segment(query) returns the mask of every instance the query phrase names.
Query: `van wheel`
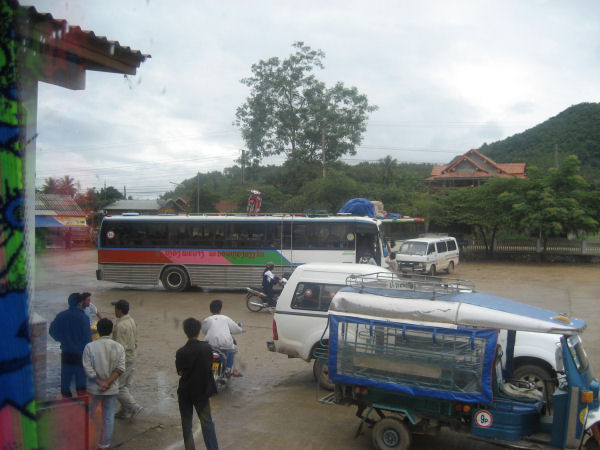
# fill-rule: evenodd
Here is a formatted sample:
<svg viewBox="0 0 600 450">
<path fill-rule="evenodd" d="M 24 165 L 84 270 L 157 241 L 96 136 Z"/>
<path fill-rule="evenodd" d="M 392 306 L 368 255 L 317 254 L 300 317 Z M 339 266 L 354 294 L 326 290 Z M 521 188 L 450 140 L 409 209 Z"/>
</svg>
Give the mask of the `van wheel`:
<svg viewBox="0 0 600 450">
<path fill-rule="evenodd" d="M 382 450 L 392 449 L 401 450 L 406 450 L 410 447 L 411 441 L 411 436 L 408 427 L 399 419 L 392 417 L 386 417 L 376 423 L 372 431 L 372 442 L 375 448 Z"/>
<path fill-rule="evenodd" d="M 454 271 L 454 262 L 452 261 L 450 261 L 448 265 L 447 272 L 449 274 L 453 273 Z"/>
<path fill-rule="evenodd" d="M 174 291 L 182 291 L 186 289 L 189 285 L 189 281 L 188 276 L 186 272 L 183 268 L 177 266 L 173 266 L 165 269 L 162 275 L 161 280 L 163 285 L 167 290 Z"/>
<path fill-rule="evenodd" d="M 326 360 L 319 358 L 315 358 L 313 365 L 313 374 L 318 383 L 319 383 L 320 387 L 326 390 L 333 391 L 334 387 L 334 384 L 329 377 L 329 371 Z"/>
<path fill-rule="evenodd" d="M 434 276 L 436 273 L 436 267 L 435 265 L 431 265 L 429 271 L 426 273 L 430 276 Z"/>
</svg>

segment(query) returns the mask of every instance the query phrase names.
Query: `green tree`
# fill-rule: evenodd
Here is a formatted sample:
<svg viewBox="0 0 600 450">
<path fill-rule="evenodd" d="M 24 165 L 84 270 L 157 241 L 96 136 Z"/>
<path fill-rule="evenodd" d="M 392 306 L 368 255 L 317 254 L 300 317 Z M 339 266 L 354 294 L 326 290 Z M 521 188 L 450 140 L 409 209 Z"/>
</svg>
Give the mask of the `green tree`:
<svg viewBox="0 0 600 450">
<path fill-rule="evenodd" d="M 550 169 L 544 174 L 537 170 L 530 170 L 530 178 L 523 183 L 519 191 L 505 195 L 505 200 L 512 205 L 513 213 L 513 220 L 530 234 L 543 240 L 543 252 L 545 252 L 549 237 L 565 237 L 570 233 L 593 232 L 598 230 L 600 225 L 597 219 L 598 211 L 593 200 L 594 196 L 589 196 L 589 187 L 587 183 L 579 174 L 579 162 L 576 156 L 572 155 L 564 159 L 558 169 Z"/>
<path fill-rule="evenodd" d="M 347 88 L 340 82 L 329 88 L 315 78 L 313 71 L 318 68 L 323 68 L 324 53 L 320 50 L 313 50 L 299 41 L 292 45 L 297 51 L 284 60 L 274 57 L 251 66 L 253 76 L 243 79 L 242 83 L 251 88 L 250 97 L 237 109 L 235 123 L 239 126 L 249 151 L 248 157 L 255 165 L 267 156 L 285 154 L 287 158 L 303 161 L 321 161 L 325 176 L 325 165 L 347 154 L 354 155 L 365 131 L 368 113 L 376 110 L 376 106 L 369 105 L 367 97 L 359 92 L 355 87 Z"/>
<path fill-rule="evenodd" d="M 359 185 L 354 181 L 345 176 L 344 174 L 335 170 L 331 170 L 327 178 L 318 178 L 305 184 L 301 190 L 301 197 L 309 201 L 307 205 L 304 209 L 321 210 L 334 214 L 350 199 L 357 196 Z"/>
<path fill-rule="evenodd" d="M 449 225 L 460 225 L 469 227 L 482 239 L 489 257 L 493 257 L 496 236 L 499 231 L 510 226 L 511 205 L 504 197 L 505 193 L 514 191 L 521 180 L 514 178 L 498 178 L 489 181 L 479 187 L 468 187 L 449 190 L 445 198 L 440 199 L 440 215 L 435 219 L 439 223 Z"/>
</svg>

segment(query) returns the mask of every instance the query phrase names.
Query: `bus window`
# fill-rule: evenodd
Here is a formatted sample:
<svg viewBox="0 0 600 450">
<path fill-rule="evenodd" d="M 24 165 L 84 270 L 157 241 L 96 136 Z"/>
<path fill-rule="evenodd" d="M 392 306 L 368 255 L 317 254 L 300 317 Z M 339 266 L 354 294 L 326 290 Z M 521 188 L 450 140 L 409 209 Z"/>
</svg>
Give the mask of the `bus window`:
<svg viewBox="0 0 600 450">
<path fill-rule="evenodd" d="M 265 243 L 264 248 L 269 249 L 279 249 L 281 246 L 281 222 L 266 222 L 265 239 Z"/>
<path fill-rule="evenodd" d="M 293 223 L 292 238 L 292 245 L 293 249 L 297 250 L 302 249 L 308 249 L 308 236 L 307 223 L 298 222 Z"/>
<path fill-rule="evenodd" d="M 288 250 L 292 248 L 292 223 L 290 222 L 283 222 L 281 226 L 282 226 L 281 235 L 281 249 L 283 249 Z"/>
</svg>

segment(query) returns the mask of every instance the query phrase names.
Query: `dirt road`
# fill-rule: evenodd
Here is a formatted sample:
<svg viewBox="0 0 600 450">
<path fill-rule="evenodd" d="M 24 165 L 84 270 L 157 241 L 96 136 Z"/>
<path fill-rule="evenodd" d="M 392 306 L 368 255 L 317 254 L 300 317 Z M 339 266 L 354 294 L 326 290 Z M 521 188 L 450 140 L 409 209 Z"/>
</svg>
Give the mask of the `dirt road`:
<svg viewBox="0 0 600 450">
<path fill-rule="evenodd" d="M 124 298 L 132 304 L 130 314 L 137 322 L 140 336 L 138 361 L 133 392 L 138 402 L 146 408 L 134 423 L 117 421 L 113 443 L 117 447 L 129 449 L 183 449 L 176 396 L 177 376 L 174 369 L 175 350 L 186 342 L 180 323 L 189 316 L 201 319 L 209 314 L 208 305 L 213 298 L 221 298 L 224 302 L 223 312 L 244 325 L 246 332 L 239 337 L 239 358 L 244 377 L 233 379 L 226 391 L 213 398 L 212 405 L 220 447 L 225 449 L 258 448 L 313 449 L 322 448 L 371 449 L 371 431 L 367 430 L 356 439 L 352 438 L 358 424 L 353 408 L 319 404 L 310 364 L 267 351 L 265 341 L 272 338 L 272 315 L 266 312 L 252 313 L 246 309 L 244 294 L 240 292 L 191 290 L 183 293 L 170 293 L 157 286 L 127 286 L 95 280 L 96 252 L 92 250 L 66 251 L 59 250 L 38 255 L 36 263 L 36 291 L 31 308 L 49 321 L 65 307 L 68 294 L 74 291 L 88 291 L 93 293 L 92 301 L 108 318 L 115 319 L 111 302 Z M 598 296 L 600 292 L 600 267 L 592 265 L 482 263 L 466 263 L 459 266 L 453 276 L 474 280 L 477 290 L 585 318 L 589 325 L 583 337 L 596 374 L 600 370 L 600 320 Z M 413 448 L 451 448 L 471 449 L 487 447 L 450 433 L 434 438 L 415 438 Z M 49 393 L 54 396 L 58 394 L 59 349 L 49 337 Z M 198 447 L 203 448 L 200 434 L 196 440 Z"/>
</svg>

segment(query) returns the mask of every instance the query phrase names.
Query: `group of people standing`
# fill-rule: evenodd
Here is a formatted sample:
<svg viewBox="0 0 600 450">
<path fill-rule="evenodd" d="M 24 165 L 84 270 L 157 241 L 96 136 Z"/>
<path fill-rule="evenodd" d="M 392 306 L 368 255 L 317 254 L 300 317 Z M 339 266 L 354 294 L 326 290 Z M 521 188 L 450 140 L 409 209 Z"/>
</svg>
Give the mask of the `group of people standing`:
<svg viewBox="0 0 600 450">
<path fill-rule="evenodd" d="M 138 335 L 135 321 L 129 314 L 129 301 L 119 300 L 113 303 L 115 310 L 116 324 L 101 315 L 91 301 L 91 293 L 72 293 L 68 299 L 69 308 L 59 313 L 50 325 L 49 335 L 61 344 L 61 395 L 65 398 L 74 397 L 70 387 L 74 381 L 77 396 L 89 395 L 90 399 L 90 411 L 93 418 L 96 413 L 97 405 L 102 403 L 102 428 L 99 448 L 109 448 L 115 417 L 133 420 L 144 408 L 137 403 L 131 393 L 136 354 Z M 92 327 L 94 315 L 99 319 L 95 327 L 99 336 L 97 340 L 92 340 Z M 121 405 L 121 410 L 115 414 L 117 400 Z"/>
<path fill-rule="evenodd" d="M 134 319 L 129 314 L 129 301 L 121 300 L 112 303 L 115 309 L 116 323 L 102 315 L 91 301 L 91 293 L 72 293 L 68 299 L 69 308 L 59 313 L 50 325 L 49 335 L 61 344 L 61 393 L 64 398 L 74 397 L 70 387 L 74 383 L 77 397 L 89 396 L 90 413 L 92 420 L 99 414 L 97 410 L 100 404 L 102 423 L 98 448 L 108 448 L 112 437 L 115 417 L 133 420 L 143 409 L 132 396 L 131 389 L 134 374 L 138 334 Z M 234 355 L 237 351 L 237 344 L 233 335 L 243 332 L 241 325 L 221 313 L 223 304 L 222 300 L 214 299 L 210 305 L 210 315 L 202 321 L 190 317 L 183 321 L 183 329 L 188 342 L 176 352 L 175 367 L 180 378 L 177 392 L 185 449 L 195 449 L 192 426 L 194 408 L 198 414 L 206 447 L 211 450 L 218 449 L 215 427 L 211 415 L 209 398 L 217 391 L 212 371 L 212 348 L 217 348 L 227 354 L 227 366 L 233 376 L 243 376 L 236 367 Z M 99 319 L 96 324 L 97 339 L 92 339 L 92 327 L 95 316 Z M 205 341 L 199 340 L 200 330 L 205 334 Z M 115 412 L 117 401 L 121 404 L 120 410 Z"/>
</svg>

